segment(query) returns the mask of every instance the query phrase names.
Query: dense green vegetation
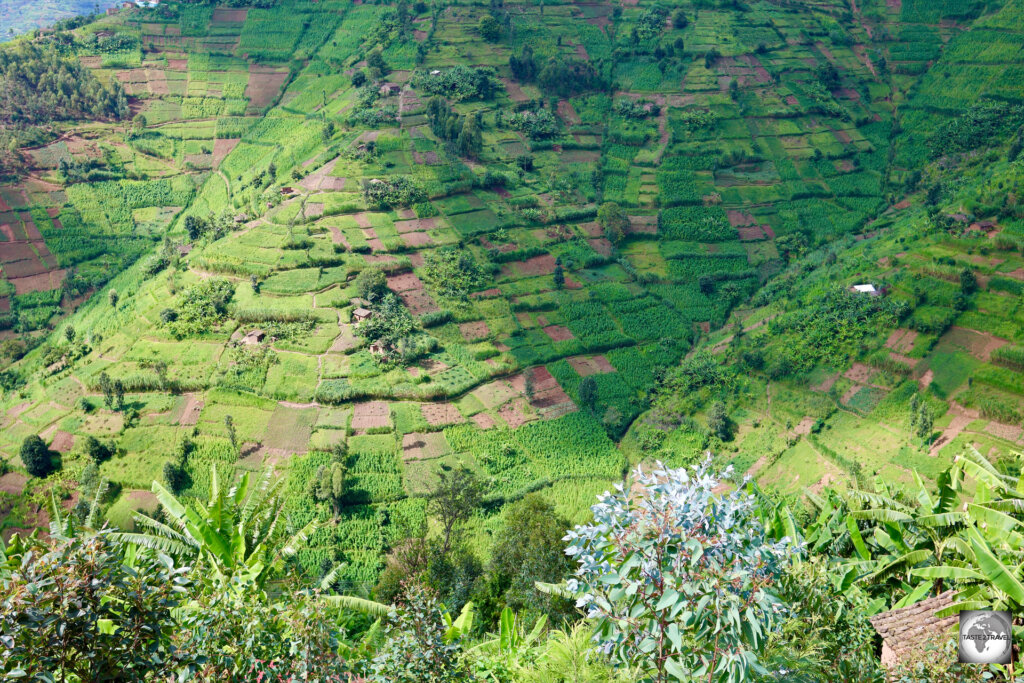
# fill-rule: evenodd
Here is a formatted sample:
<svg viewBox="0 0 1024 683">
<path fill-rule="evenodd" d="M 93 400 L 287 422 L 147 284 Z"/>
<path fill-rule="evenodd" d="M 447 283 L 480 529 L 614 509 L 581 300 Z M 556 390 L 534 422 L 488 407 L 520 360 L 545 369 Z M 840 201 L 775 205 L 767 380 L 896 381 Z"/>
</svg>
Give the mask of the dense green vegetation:
<svg viewBox="0 0 1024 683">
<path fill-rule="evenodd" d="M 57 575 L 77 581 L 88 567 L 55 568 L 41 557 L 101 557 L 111 596 L 76 633 L 105 657 L 85 679 L 124 665 L 155 681 L 183 668 L 198 681 L 310 675 L 325 680 L 785 680 L 882 681 L 868 617 L 954 587 L 963 601 L 1020 607 L 1016 480 L 1024 437 L 1024 203 L 1023 4 L 1019 1 L 706 2 L 437 4 L 433 3 L 243 2 L 167 2 L 59 24 L 0 45 L 4 181 L 0 188 L 0 530 L 12 541 L 2 582 L 12 601 Z M 693 466 L 714 457 L 688 485 L 646 480 L 647 504 L 671 515 L 681 490 L 738 524 L 708 535 L 682 517 L 666 533 L 679 535 L 678 556 L 724 553 L 743 559 L 735 571 L 699 563 L 651 593 L 631 566 L 581 566 L 572 557 L 650 553 L 645 536 L 629 548 L 597 531 L 611 512 L 594 498 L 621 485 L 632 467 Z M 908 664 L 907 681 L 970 677 L 932 656 Z M 753 501 L 717 490 L 711 472 L 729 466 L 751 477 Z M 106 624 L 123 622 L 148 643 L 133 652 L 119 650 Z M 132 588 L 148 606 L 131 625 L 116 606 Z M 704 613 L 685 601 L 740 584 Z M 45 647 L 49 627 L 19 625 L 19 639 Z M 25 665 L 83 675 L 78 658 Z M 53 542 L 25 541 L 31 530 L 58 521 Z M 43 612 L 62 609 L 45 590 L 32 594 Z M 628 499 L 614 502 L 628 525 L 640 514 Z M 632 612 L 671 614 L 623 625 Z M 271 675 L 268 662 L 296 667 Z"/>
</svg>

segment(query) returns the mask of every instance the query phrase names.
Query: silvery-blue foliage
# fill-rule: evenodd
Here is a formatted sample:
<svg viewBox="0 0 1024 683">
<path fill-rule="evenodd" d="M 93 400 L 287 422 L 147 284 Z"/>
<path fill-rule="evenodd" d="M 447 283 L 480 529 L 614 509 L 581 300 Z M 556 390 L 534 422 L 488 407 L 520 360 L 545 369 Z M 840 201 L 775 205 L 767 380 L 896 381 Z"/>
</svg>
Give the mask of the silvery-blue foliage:
<svg viewBox="0 0 1024 683">
<path fill-rule="evenodd" d="M 578 606 L 597 622 L 596 646 L 619 663 L 644 666 L 653 681 L 741 681 L 760 668 L 756 655 L 785 610 L 771 590 L 795 548 L 788 538 L 776 543 L 766 536 L 758 518 L 755 498 L 741 489 L 725 494 L 717 492 L 720 482 L 708 459 L 692 470 L 666 468 L 659 462 L 651 473 L 635 470 L 630 489 L 621 484 L 597 498 L 593 523 L 576 527 L 563 539 L 570 543 L 566 551 L 579 565 L 567 588 L 578 596 Z M 731 476 L 731 466 L 722 475 Z"/>
</svg>

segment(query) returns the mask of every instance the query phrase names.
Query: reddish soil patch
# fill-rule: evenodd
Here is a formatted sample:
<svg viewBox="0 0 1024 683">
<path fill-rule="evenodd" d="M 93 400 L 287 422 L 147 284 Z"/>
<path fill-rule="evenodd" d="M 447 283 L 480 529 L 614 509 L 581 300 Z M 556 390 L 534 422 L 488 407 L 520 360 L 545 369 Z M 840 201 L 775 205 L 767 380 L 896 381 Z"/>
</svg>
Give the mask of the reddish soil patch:
<svg viewBox="0 0 1024 683">
<path fill-rule="evenodd" d="M 762 227 L 763 226 L 750 226 L 737 228 L 740 241 L 756 241 L 765 239 L 766 234 Z"/>
<path fill-rule="evenodd" d="M 386 278 L 387 287 L 397 293 L 415 290 L 423 290 L 424 284 L 414 273 L 409 272 L 391 276 Z"/>
<path fill-rule="evenodd" d="M 403 462 L 410 462 L 420 460 L 437 458 L 446 455 L 451 451 L 443 433 L 438 432 L 432 433 L 411 433 L 404 435 L 402 443 L 402 456 Z"/>
<path fill-rule="evenodd" d="M 751 214 L 743 211 L 730 209 L 726 211 L 730 225 L 733 227 L 745 226 L 755 224 L 755 219 Z"/>
<path fill-rule="evenodd" d="M 330 231 L 331 231 L 332 241 L 335 244 L 340 244 L 344 245 L 347 249 L 351 248 L 340 229 L 336 226 L 328 226 Z"/>
<path fill-rule="evenodd" d="M 360 228 L 367 229 L 371 228 L 371 224 L 370 219 L 368 214 L 364 213 L 358 213 L 352 215 L 352 217 Z"/>
<path fill-rule="evenodd" d="M 569 101 L 565 99 L 561 99 L 558 103 L 557 108 L 558 115 L 569 125 L 577 125 L 582 121 Z"/>
<path fill-rule="evenodd" d="M 854 363 L 852 367 L 842 375 L 843 376 L 857 383 L 868 383 L 868 379 L 875 373 L 875 370 L 869 366 L 861 363 Z"/>
<path fill-rule="evenodd" d="M 396 221 L 394 224 L 396 231 L 400 234 L 419 231 L 424 231 L 438 228 L 438 218 L 428 218 L 405 220 Z"/>
<path fill-rule="evenodd" d="M 468 342 L 470 342 L 485 338 L 491 333 L 485 321 L 477 321 L 458 324 L 460 331 L 464 339 Z"/>
<path fill-rule="evenodd" d="M 423 369 L 428 375 L 434 375 L 446 370 L 449 366 L 443 362 L 428 358 L 423 360 L 419 363 L 419 367 Z"/>
<path fill-rule="evenodd" d="M 999 348 L 1005 345 L 1009 342 L 989 334 L 966 328 L 953 326 L 944 336 L 943 340 L 965 349 L 973 356 L 985 362 L 990 360 L 993 352 Z"/>
<path fill-rule="evenodd" d="M 246 19 L 248 11 L 246 8 L 221 8 L 214 9 L 212 19 L 212 23 L 243 23 Z"/>
<path fill-rule="evenodd" d="M 530 405 L 536 409 L 547 419 L 559 416 L 575 410 L 575 405 L 546 368 L 542 367 L 528 369 L 528 370 L 510 379 L 509 383 L 513 390 L 521 394 L 526 394 L 526 376 L 530 375 L 532 387 L 532 394 L 528 397 Z"/>
<path fill-rule="evenodd" d="M 201 412 L 204 406 L 204 402 L 200 400 L 193 394 L 189 394 L 186 402 L 183 407 L 182 414 L 177 423 L 182 426 L 188 426 L 197 424 Z"/>
<path fill-rule="evenodd" d="M 24 294 L 39 291 L 47 291 L 59 288 L 64 280 L 67 271 L 62 269 L 38 274 L 26 277 L 14 278 L 9 279 L 10 283 L 14 285 L 17 294 Z M 8 272 L 7 263 L 4 267 L 5 272 Z"/>
<path fill-rule="evenodd" d="M 169 70 L 180 71 L 186 71 L 188 64 L 188 59 L 168 59 L 167 61 Z"/>
<path fill-rule="evenodd" d="M 214 141 L 213 156 L 213 165 L 218 167 L 223 160 L 237 145 L 240 141 L 240 139 L 218 139 Z"/>
<path fill-rule="evenodd" d="M 496 298 L 501 296 L 502 294 L 501 290 L 497 288 L 492 288 L 478 292 L 475 292 L 470 295 L 472 299 L 481 299 Z"/>
<path fill-rule="evenodd" d="M 509 98 L 514 102 L 524 102 L 530 99 L 528 95 L 522 90 L 518 83 L 511 79 L 507 78 L 500 78 L 505 87 Z"/>
<path fill-rule="evenodd" d="M 97 69 L 102 67 L 102 56 L 83 56 L 78 58 L 83 67 L 93 69 Z"/>
<path fill-rule="evenodd" d="M 514 429 L 537 418 L 527 414 L 526 399 L 517 399 L 517 400 L 507 403 L 499 408 L 498 413 L 503 420 L 507 423 L 509 427 Z"/>
<path fill-rule="evenodd" d="M 815 422 L 815 418 L 810 416 L 806 416 L 793 428 L 793 432 L 798 435 L 805 435 L 810 434 L 812 428 Z"/>
<path fill-rule="evenodd" d="M 933 379 L 933 371 L 929 368 L 918 380 L 918 385 L 920 390 L 923 391 L 929 387 Z"/>
<path fill-rule="evenodd" d="M 848 405 L 855 395 L 864 387 L 858 384 L 855 384 L 847 390 L 841 398 L 840 401 L 843 405 Z"/>
<path fill-rule="evenodd" d="M 2 492 L 18 496 L 22 494 L 27 482 L 27 477 L 23 474 L 16 472 L 10 472 L 0 477 L 0 492 Z"/>
<path fill-rule="evenodd" d="M 555 257 L 549 254 L 544 254 L 519 262 L 512 262 L 518 272 L 524 276 L 532 276 L 549 275 L 553 273 L 555 268 Z"/>
<path fill-rule="evenodd" d="M 404 243 L 410 247 L 421 247 L 428 246 L 434 243 L 434 241 L 429 234 L 421 232 L 412 232 L 401 236 Z"/>
<path fill-rule="evenodd" d="M 597 356 L 568 358 L 568 362 L 579 375 L 583 377 L 595 374 L 604 374 L 617 371 L 610 363 L 604 355 Z"/>
<path fill-rule="evenodd" d="M 74 436 L 66 431 L 57 431 L 53 439 L 50 444 L 50 448 L 55 451 L 62 453 L 66 453 L 71 451 L 74 445 Z"/>
<path fill-rule="evenodd" d="M 917 331 L 899 328 L 893 331 L 888 338 L 885 344 L 885 347 L 900 353 L 907 353 L 911 351 L 918 335 Z"/>
<path fill-rule="evenodd" d="M 587 240 L 588 244 L 598 253 L 606 257 L 610 256 L 613 248 L 611 242 L 605 238 L 597 238 L 593 239 Z"/>
<path fill-rule="evenodd" d="M 575 338 L 571 331 L 567 327 L 559 325 L 551 325 L 543 328 L 544 333 L 548 335 L 553 341 L 567 341 Z"/>
<path fill-rule="evenodd" d="M 351 423 L 351 428 L 363 430 L 378 427 L 386 427 L 390 425 L 390 417 L 388 404 L 383 401 L 371 401 L 373 402 L 359 403 L 354 405 Z"/>
<path fill-rule="evenodd" d="M 920 359 L 913 358 L 890 351 L 889 357 L 896 362 L 902 363 L 908 366 L 912 369 L 916 368 L 920 361 Z"/>
<path fill-rule="evenodd" d="M 325 205 L 323 203 L 315 202 L 311 202 L 306 204 L 304 213 L 307 218 L 317 218 L 323 215 Z"/>
<path fill-rule="evenodd" d="M 509 381 L 505 380 L 499 380 L 483 385 L 472 391 L 471 394 L 481 402 L 485 408 L 492 409 L 506 402 L 521 392 L 517 392 Z"/>
<path fill-rule="evenodd" d="M 472 419 L 481 430 L 486 430 L 494 427 L 496 423 L 494 419 L 490 414 L 481 412 L 473 415 Z"/>
<path fill-rule="evenodd" d="M 657 216 L 629 216 L 630 226 L 627 232 L 631 234 L 657 234 Z"/>
<path fill-rule="evenodd" d="M 786 104 L 792 106 L 798 106 L 798 101 L 796 97 L 792 95 L 788 95 L 785 99 Z"/>
<path fill-rule="evenodd" d="M 448 403 L 436 403 L 432 404 L 422 404 L 421 411 L 424 418 L 431 426 L 436 426 L 460 423 L 464 422 L 465 419 L 454 404 Z"/>
<path fill-rule="evenodd" d="M 420 315 L 433 312 L 440 310 L 436 303 L 429 295 L 421 289 L 402 292 L 399 295 L 403 302 L 413 315 Z"/>
<path fill-rule="evenodd" d="M 834 137 L 840 142 L 844 144 L 849 144 L 851 141 L 851 137 L 846 131 L 842 130 L 832 130 Z"/>
<path fill-rule="evenodd" d="M 263 109 L 274 102 L 282 86 L 288 77 L 288 71 L 282 71 L 269 67 L 251 66 L 250 75 L 245 94 L 249 101 L 249 108 L 254 109 Z"/>
<path fill-rule="evenodd" d="M 811 387 L 811 390 L 825 393 L 829 391 L 838 379 L 840 375 L 837 373 L 824 379 L 820 384 Z"/>
<path fill-rule="evenodd" d="M 1004 424 L 992 421 L 983 429 L 988 433 L 1005 440 L 1019 443 L 1022 435 L 1022 431 L 1020 426 Z"/>
<path fill-rule="evenodd" d="M 974 420 L 979 418 L 977 411 L 971 410 L 967 410 L 955 402 L 952 402 L 949 413 L 954 417 L 949 424 L 936 441 L 932 445 L 928 455 L 933 456 L 937 456 L 942 447 L 953 440 Z"/>
</svg>

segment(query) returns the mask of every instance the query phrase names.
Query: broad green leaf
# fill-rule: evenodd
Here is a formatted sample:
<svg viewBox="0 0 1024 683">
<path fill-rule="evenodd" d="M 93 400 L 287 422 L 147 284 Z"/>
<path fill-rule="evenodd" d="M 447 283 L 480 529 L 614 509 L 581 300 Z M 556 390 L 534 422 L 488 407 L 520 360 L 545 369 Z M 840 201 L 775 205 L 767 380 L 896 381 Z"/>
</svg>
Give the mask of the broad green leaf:
<svg viewBox="0 0 1024 683">
<path fill-rule="evenodd" d="M 988 582 L 1005 594 L 1018 606 L 1024 604 L 1024 586 L 1006 567 L 995 555 L 975 528 L 968 528 L 967 537 L 971 544 L 980 568 L 985 575 Z"/>
<path fill-rule="evenodd" d="M 863 560 L 870 560 L 870 553 L 865 544 L 855 519 L 849 515 L 846 519 L 846 524 L 851 537 L 852 542 L 858 554 Z"/>
<path fill-rule="evenodd" d="M 929 579 L 937 579 L 961 581 L 982 581 L 985 579 L 984 575 L 977 571 L 966 567 L 942 566 L 934 566 L 915 569 L 911 570 L 910 574 L 917 577 Z"/>
</svg>

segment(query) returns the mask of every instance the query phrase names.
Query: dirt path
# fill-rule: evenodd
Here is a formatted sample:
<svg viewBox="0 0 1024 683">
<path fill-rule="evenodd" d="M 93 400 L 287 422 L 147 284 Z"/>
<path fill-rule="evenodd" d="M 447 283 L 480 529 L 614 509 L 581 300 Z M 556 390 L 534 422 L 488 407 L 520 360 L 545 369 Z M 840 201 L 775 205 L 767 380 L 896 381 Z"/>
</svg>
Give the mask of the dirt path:
<svg viewBox="0 0 1024 683">
<path fill-rule="evenodd" d="M 950 407 L 950 413 L 953 414 L 953 419 L 939 437 L 932 445 L 929 451 L 930 456 L 935 457 L 944 446 L 952 441 L 964 431 L 968 424 L 980 417 L 977 411 L 965 409 L 954 401 Z"/>
</svg>

